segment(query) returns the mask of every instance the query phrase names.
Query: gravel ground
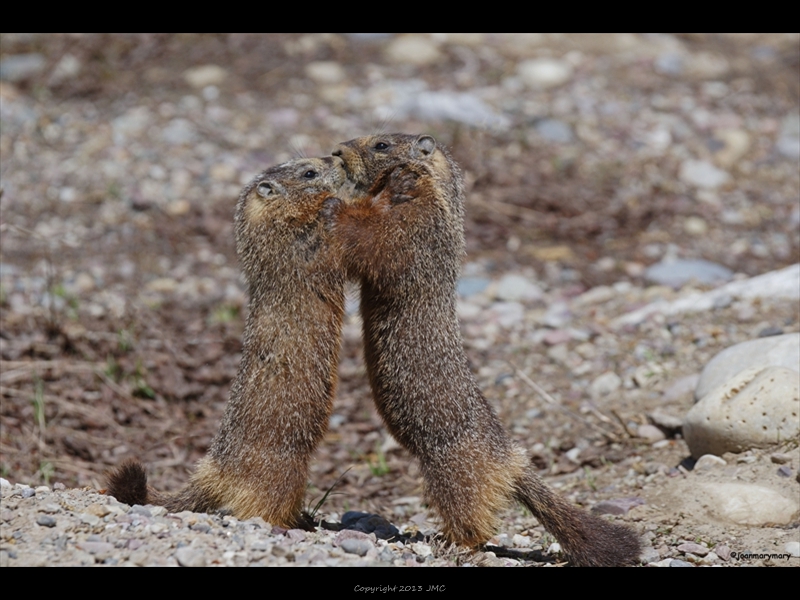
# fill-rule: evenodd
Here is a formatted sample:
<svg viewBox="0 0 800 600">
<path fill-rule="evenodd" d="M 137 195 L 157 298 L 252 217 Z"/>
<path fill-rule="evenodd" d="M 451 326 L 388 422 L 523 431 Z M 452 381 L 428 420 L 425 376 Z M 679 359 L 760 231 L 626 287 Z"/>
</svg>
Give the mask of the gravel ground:
<svg viewBox="0 0 800 600">
<path fill-rule="evenodd" d="M 780 520 L 729 516 L 719 492 L 732 483 L 757 486 L 797 503 L 800 456 L 796 435 L 778 445 L 729 453 L 696 468 L 680 429 L 702 367 L 721 350 L 747 340 L 800 331 L 799 303 L 791 293 L 741 292 L 750 279 L 800 263 L 800 35 L 458 35 L 116 36 L 3 34 L 0 42 L 0 396 L 2 400 L 0 566 L 44 564 L 280 564 L 511 565 L 560 564 L 552 537 L 518 507 L 508 510 L 489 550 L 475 553 L 443 547 L 422 501 L 418 468 L 387 433 L 371 403 L 361 352 L 356 294 L 350 293 L 337 398 L 329 432 L 312 465 L 307 504 L 312 508 L 333 485 L 318 514 L 335 528 L 350 510 L 379 514 L 407 536 L 397 543 L 353 530 L 283 531 L 262 522 L 123 506 L 101 494 L 104 470 L 133 455 L 145 461 L 157 489 L 178 490 L 216 431 L 239 360 L 245 301 L 232 242 L 232 211 L 240 188 L 264 167 L 298 155 L 327 155 L 337 142 L 379 130 L 430 133 L 450 148 L 467 175 L 467 258 L 459 291 L 465 347 L 481 387 L 516 441 L 527 449 L 546 481 L 573 502 L 637 527 L 646 543 L 644 564 L 799 566 L 800 536 L 797 511 Z"/>
</svg>

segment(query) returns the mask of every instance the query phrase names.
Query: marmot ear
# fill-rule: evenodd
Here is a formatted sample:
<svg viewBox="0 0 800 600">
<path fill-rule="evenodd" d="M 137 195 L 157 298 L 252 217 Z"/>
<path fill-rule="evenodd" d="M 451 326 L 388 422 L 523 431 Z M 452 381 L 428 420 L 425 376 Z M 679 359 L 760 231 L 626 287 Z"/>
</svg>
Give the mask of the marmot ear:
<svg viewBox="0 0 800 600">
<path fill-rule="evenodd" d="M 256 188 L 258 195 L 264 198 L 277 195 L 286 195 L 286 190 L 281 184 L 273 180 L 266 180 L 259 182 Z"/>
<path fill-rule="evenodd" d="M 426 135 L 420 135 L 415 142 L 413 151 L 416 158 L 426 158 L 433 154 L 436 148 L 436 141 L 432 136 Z"/>
<path fill-rule="evenodd" d="M 274 193 L 273 187 L 267 181 L 262 181 L 257 185 L 256 190 L 259 196 L 266 198 Z"/>
</svg>

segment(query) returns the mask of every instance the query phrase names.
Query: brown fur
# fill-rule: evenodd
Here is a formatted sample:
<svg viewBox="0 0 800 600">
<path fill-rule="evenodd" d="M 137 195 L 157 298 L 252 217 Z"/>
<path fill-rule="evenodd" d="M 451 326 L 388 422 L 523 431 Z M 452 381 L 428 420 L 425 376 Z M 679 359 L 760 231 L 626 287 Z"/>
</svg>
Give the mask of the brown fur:
<svg viewBox="0 0 800 600">
<path fill-rule="evenodd" d="M 337 368 L 344 300 L 344 276 L 319 213 L 324 203 L 346 180 L 339 158 L 293 160 L 265 171 L 244 188 L 237 205 L 235 219 L 237 253 L 249 287 L 250 301 L 239 370 L 219 430 L 207 455 L 199 463 L 186 488 L 174 494 L 164 494 L 147 487 L 144 468 L 137 461 L 127 462 L 108 475 L 108 493 L 127 503 L 151 503 L 165 505 L 171 511 L 190 510 L 202 512 L 225 510 L 240 518 L 260 516 L 272 524 L 295 527 L 299 522 L 306 485 L 310 458 L 327 429 L 337 382 Z"/>
<path fill-rule="evenodd" d="M 353 188 L 352 199 L 329 201 L 325 212 L 349 275 L 360 281 L 366 364 L 376 404 L 392 435 L 420 461 L 428 501 L 441 518 L 444 533 L 453 542 L 473 546 L 484 542 L 497 532 L 497 512 L 514 498 L 524 503 L 558 540 L 571 562 L 580 565 L 617 565 L 635 562 L 639 553 L 638 536 L 625 526 L 615 525 L 578 509 L 550 490 L 534 472 L 524 452 L 509 438 L 469 371 L 456 314 L 456 285 L 464 252 L 462 174 L 447 152 L 430 137 L 394 134 L 359 138 L 339 145 L 333 154 L 342 158 Z"/>
</svg>

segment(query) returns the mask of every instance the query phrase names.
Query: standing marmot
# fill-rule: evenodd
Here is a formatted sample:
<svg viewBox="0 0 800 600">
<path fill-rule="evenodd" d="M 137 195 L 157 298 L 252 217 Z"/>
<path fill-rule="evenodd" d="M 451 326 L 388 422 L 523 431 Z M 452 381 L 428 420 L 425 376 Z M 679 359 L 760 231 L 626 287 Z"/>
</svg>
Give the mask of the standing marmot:
<svg viewBox="0 0 800 600">
<path fill-rule="evenodd" d="M 346 203 L 336 199 L 328 201 L 325 213 L 349 276 L 361 282 L 361 306 L 367 370 L 377 406 L 391 434 L 419 460 L 428 502 L 440 516 L 447 538 L 470 547 L 485 542 L 497 531 L 497 512 L 515 498 L 527 506 L 560 543 L 566 555 L 577 565 L 619 565 L 634 562 L 640 553 L 638 537 L 630 528 L 605 521 L 582 511 L 549 489 L 533 470 L 523 450 L 510 439 L 471 375 L 463 348 L 456 312 L 456 285 L 465 249 L 463 230 L 463 185 L 461 172 L 448 153 L 429 136 L 396 134 L 361 137 L 338 146 L 333 154 L 342 158 L 350 181 L 354 184 L 354 198 Z"/>
<path fill-rule="evenodd" d="M 324 201 L 337 191 L 346 178 L 339 158 L 297 159 L 264 171 L 243 189 L 237 205 L 235 219 L 237 253 L 249 288 L 249 311 L 244 336 L 241 362 L 219 430 L 206 457 L 200 461 L 186 488 L 174 494 L 158 493 L 147 486 L 143 465 L 130 460 L 109 474 L 107 493 L 126 503 L 159 503 L 173 512 L 184 510 L 203 512 L 223 509 L 242 519 L 259 515 L 272 524 L 295 527 L 300 517 L 307 482 L 310 457 L 327 429 L 337 382 L 337 368 L 344 303 L 344 277 L 337 258 L 332 252 L 320 214 Z"/>
</svg>

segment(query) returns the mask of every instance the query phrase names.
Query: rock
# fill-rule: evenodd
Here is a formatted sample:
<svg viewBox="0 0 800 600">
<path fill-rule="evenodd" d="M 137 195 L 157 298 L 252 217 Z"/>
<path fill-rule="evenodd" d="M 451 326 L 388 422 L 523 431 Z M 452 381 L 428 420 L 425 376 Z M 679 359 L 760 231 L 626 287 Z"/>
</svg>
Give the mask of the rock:
<svg viewBox="0 0 800 600">
<path fill-rule="evenodd" d="M 50 528 L 54 527 L 56 524 L 56 520 L 54 517 L 47 515 L 42 515 L 36 518 L 36 522 L 38 525 Z"/>
<path fill-rule="evenodd" d="M 375 546 L 371 541 L 363 539 L 346 539 L 341 542 L 340 546 L 345 552 L 360 556 L 364 556 Z"/>
<path fill-rule="evenodd" d="M 731 379 L 737 374 L 747 368 L 776 366 L 791 369 L 800 372 L 800 332 L 782 335 L 756 339 L 740 343 L 725 349 L 710 360 L 701 373 L 700 378 L 695 389 L 695 399 L 698 400 L 706 395 L 713 389 Z"/>
<path fill-rule="evenodd" d="M 708 224 L 703 218 L 695 216 L 688 216 L 684 222 L 684 231 L 689 234 L 695 236 L 704 236 L 708 231 Z"/>
<path fill-rule="evenodd" d="M 759 331 L 757 337 L 761 338 L 781 335 L 785 332 L 782 328 L 773 326 L 769 326 Z"/>
<path fill-rule="evenodd" d="M 573 338 L 568 331 L 560 329 L 555 330 L 551 330 L 546 332 L 542 340 L 547 346 L 554 346 L 568 342 Z"/>
<path fill-rule="evenodd" d="M 750 299 L 763 298 L 776 299 L 780 298 L 795 300 L 800 299 L 800 263 L 745 280 L 733 281 L 706 293 L 693 293 L 673 301 L 659 300 L 614 319 L 612 325 L 616 328 L 639 324 L 652 315 L 659 314 L 666 316 L 686 313 L 707 311 L 713 308 L 723 299 L 731 298 Z"/>
<path fill-rule="evenodd" d="M 715 189 L 729 182 L 731 178 L 729 174 L 710 163 L 705 161 L 693 160 L 686 160 L 681 165 L 679 173 L 679 177 L 683 182 L 696 187 L 707 189 Z"/>
<path fill-rule="evenodd" d="M 502 327 L 508 329 L 516 327 L 523 321 L 525 310 L 521 304 L 516 302 L 496 302 L 491 307 L 487 313 L 487 318 L 494 321 Z"/>
<path fill-rule="evenodd" d="M 534 127 L 538 134 L 546 140 L 559 143 L 569 143 L 573 141 L 574 137 L 572 129 L 568 124 L 556 119 L 543 119 L 535 122 Z"/>
<path fill-rule="evenodd" d="M 183 74 L 184 80 L 192 87 L 196 89 L 201 89 L 212 85 L 217 86 L 222 85 L 227 77 L 227 70 L 217 65 L 209 64 L 195 67 L 186 70 Z"/>
<path fill-rule="evenodd" d="M 682 419 L 657 410 L 647 413 L 647 417 L 651 423 L 663 432 L 666 436 L 671 438 L 681 432 L 683 421 Z"/>
<path fill-rule="evenodd" d="M 667 558 L 662 560 L 649 562 L 647 565 L 649 567 L 669 567 L 671 562 L 675 559 Z"/>
<path fill-rule="evenodd" d="M 320 84 L 333 84 L 342 82 L 346 78 L 346 74 L 343 68 L 338 62 L 332 61 L 315 61 L 307 64 L 305 68 L 305 73 L 307 77 Z"/>
<path fill-rule="evenodd" d="M 427 121 L 436 121 L 449 120 L 467 124 L 472 126 L 505 129 L 510 125 L 510 120 L 505 116 L 497 113 L 475 94 L 466 92 L 442 91 L 421 91 L 413 94 L 399 94 L 392 106 L 397 116 L 407 117 L 412 116 Z"/>
<path fill-rule="evenodd" d="M 687 56 L 687 61 L 686 68 L 689 74 L 699 79 L 718 79 L 723 77 L 729 70 L 729 64 L 726 58 L 720 54 L 700 51 L 701 52 L 693 52 Z"/>
<path fill-rule="evenodd" d="M 714 291 L 729 294 L 736 297 L 748 299 L 761 298 L 773 298 L 800 299 L 800 263 L 745 280 L 732 282 Z"/>
<path fill-rule="evenodd" d="M 78 58 L 71 54 L 65 54 L 56 65 L 50 77 L 50 83 L 53 84 L 61 82 L 72 78 L 78 75 L 82 68 L 82 64 Z"/>
<path fill-rule="evenodd" d="M 717 545 L 714 549 L 714 553 L 721 559 L 725 561 L 729 560 L 731 552 L 730 548 L 725 545 Z"/>
<path fill-rule="evenodd" d="M 669 564 L 669 567 L 695 567 L 692 563 L 684 561 L 677 559 L 672 559 Z"/>
<path fill-rule="evenodd" d="M 166 204 L 163 208 L 166 213 L 172 216 L 179 216 L 187 214 L 191 208 L 191 203 L 187 200 L 183 199 L 179 199 L 170 202 Z"/>
<path fill-rule="evenodd" d="M 650 563 L 654 563 L 660 560 L 660 553 L 656 549 L 651 546 L 647 546 L 643 548 L 639 558 L 642 563 L 646 564 Z"/>
<path fill-rule="evenodd" d="M 148 290 L 161 293 L 173 293 L 178 287 L 178 282 L 170 278 L 162 277 L 151 280 L 147 283 L 145 287 Z"/>
<path fill-rule="evenodd" d="M 476 553 L 472 559 L 477 566 L 486 567 L 504 567 L 509 566 L 510 559 L 497 557 L 494 552 L 486 552 L 482 553 Z"/>
<path fill-rule="evenodd" d="M 770 488 L 754 484 L 744 483 L 708 483 L 703 482 L 697 484 L 702 492 L 708 496 L 708 508 L 713 516 L 743 525 L 758 526 L 770 523 L 787 524 L 794 520 L 800 508 L 800 503 L 795 499 L 790 499 Z"/>
<path fill-rule="evenodd" d="M 640 425 L 637 430 L 637 436 L 646 440 L 650 443 L 654 443 L 665 439 L 665 435 L 661 429 L 653 425 L 646 424 L 644 425 Z"/>
<path fill-rule="evenodd" d="M 618 296 L 618 294 L 611 286 L 598 286 L 587 291 L 573 300 L 573 306 L 580 307 L 604 303 Z"/>
<path fill-rule="evenodd" d="M 432 555 L 432 549 L 430 545 L 421 542 L 411 543 L 410 548 L 415 554 L 424 558 Z"/>
<path fill-rule="evenodd" d="M 491 283 L 490 279 L 483 277 L 471 277 L 467 276 L 459 279 L 457 289 L 458 294 L 463 297 L 469 297 L 483 292 Z"/>
<path fill-rule="evenodd" d="M 724 168 L 729 168 L 735 165 L 748 152 L 751 143 L 749 134 L 746 131 L 738 129 L 727 129 L 715 131 L 715 139 L 721 141 L 723 145 L 715 154 L 715 158 L 718 164 Z"/>
<path fill-rule="evenodd" d="M 664 402 L 670 402 L 678 400 L 682 400 L 685 396 L 692 394 L 699 380 L 699 374 L 695 373 L 690 375 L 685 376 L 677 380 L 666 389 L 663 396 Z"/>
<path fill-rule="evenodd" d="M 792 541 L 785 544 L 784 548 L 787 553 L 794 557 L 800 557 L 800 542 L 796 541 Z"/>
<path fill-rule="evenodd" d="M 684 59 L 680 54 L 672 52 L 660 54 L 654 61 L 654 69 L 659 73 L 666 75 L 680 75 L 683 71 L 685 67 L 685 63 Z"/>
<path fill-rule="evenodd" d="M 545 313 L 541 319 L 542 324 L 555 329 L 562 328 L 569 324 L 573 317 L 573 314 L 568 304 L 562 301 L 555 301 L 550 303 Z"/>
<path fill-rule="evenodd" d="M 19 82 L 34 77 L 43 71 L 46 63 L 44 56 L 37 53 L 31 53 L 27 54 L 20 54 L 7 56 L 0 61 L 0 80 L 15 82 Z"/>
<path fill-rule="evenodd" d="M 101 521 L 100 517 L 93 514 L 87 513 L 82 513 L 78 515 L 81 523 L 89 525 L 94 526 L 98 525 Z"/>
<path fill-rule="evenodd" d="M 363 556 L 371 549 L 374 548 L 374 537 L 365 533 L 346 529 L 339 532 L 334 539 L 334 545 L 342 548 L 345 552 Z"/>
<path fill-rule="evenodd" d="M 194 143 L 197 139 L 197 133 L 194 124 L 189 120 L 181 118 L 176 118 L 169 122 L 161 132 L 161 139 L 168 144 L 175 145 L 182 145 Z"/>
<path fill-rule="evenodd" d="M 744 370 L 724 384 L 715 388 L 701 399 L 689 412 L 684 421 L 683 434 L 694 458 L 709 454 L 721 455 L 726 452 L 740 452 L 750 448 L 767 446 L 785 441 L 800 434 L 800 423 L 796 417 L 800 412 L 800 383 L 797 372 L 783 367 L 758 367 Z"/>
<path fill-rule="evenodd" d="M 427 65 L 440 60 L 441 54 L 437 45 L 427 36 L 411 34 L 399 36 L 387 44 L 385 49 L 385 53 L 387 57 L 391 62 L 419 66 Z"/>
<path fill-rule="evenodd" d="M 181 566 L 188 567 L 205 567 L 207 563 L 205 553 L 200 549 L 187 546 L 176 549 L 175 558 Z"/>
<path fill-rule="evenodd" d="M 128 510 L 128 514 L 144 516 L 145 517 L 152 517 L 152 514 L 149 509 L 141 505 L 135 504 Z"/>
<path fill-rule="evenodd" d="M 698 473 L 715 470 L 718 467 L 727 465 L 726 461 L 720 457 L 712 454 L 705 454 L 698 459 L 695 464 L 693 470 Z"/>
<path fill-rule="evenodd" d="M 783 155 L 791 159 L 797 160 L 800 156 L 800 115 L 793 113 L 783 119 L 781 125 L 780 134 L 776 144 L 777 150 Z"/>
<path fill-rule="evenodd" d="M 520 62 L 517 67 L 517 72 L 521 80 L 528 86 L 535 89 L 546 89 L 555 87 L 561 85 L 569 80 L 572 75 L 572 67 L 567 63 L 563 61 L 547 58 L 540 58 L 538 59 L 531 59 Z"/>
<path fill-rule="evenodd" d="M 113 552 L 115 548 L 113 544 L 107 542 L 93 541 L 77 542 L 76 547 L 93 555 L 109 555 Z"/>
<path fill-rule="evenodd" d="M 728 282 L 734 274 L 730 269 L 712 262 L 700 259 L 678 259 L 671 261 L 663 261 L 650 266 L 645 270 L 645 278 L 649 281 L 662 285 L 668 285 L 676 289 L 693 280 L 705 284 L 714 284 Z"/>
<path fill-rule="evenodd" d="M 514 534 L 512 538 L 512 547 L 517 548 L 527 548 L 532 545 L 532 541 L 530 537 L 518 534 Z"/>
<path fill-rule="evenodd" d="M 784 465 L 791 462 L 791 457 L 789 454 L 781 453 L 774 453 L 769 456 L 772 463 Z"/>
<path fill-rule="evenodd" d="M 689 553 L 699 556 L 706 556 L 709 552 L 709 548 L 693 542 L 687 542 L 679 545 L 677 549 L 684 554 Z"/>
<path fill-rule="evenodd" d="M 596 399 L 605 396 L 607 396 L 620 389 L 622 382 L 621 378 L 615 373 L 609 371 L 597 377 L 590 385 L 590 394 L 593 399 Z"/>
<path fill-rule="evenodd" d="M 497 284 L 494 290 L 494 297 L 502 301 L 517 302 L 537 300 L 542 298 L 543 294 L 541 289 L 536 284 L 531 282 L 526 278 L 519 275 L 510 274 L 504 276 Z"/>
</svg>

